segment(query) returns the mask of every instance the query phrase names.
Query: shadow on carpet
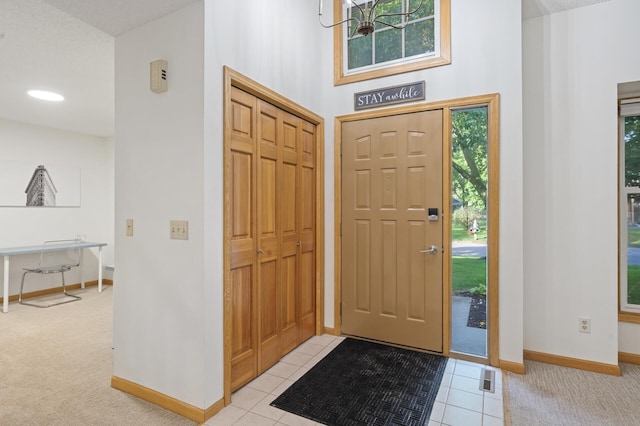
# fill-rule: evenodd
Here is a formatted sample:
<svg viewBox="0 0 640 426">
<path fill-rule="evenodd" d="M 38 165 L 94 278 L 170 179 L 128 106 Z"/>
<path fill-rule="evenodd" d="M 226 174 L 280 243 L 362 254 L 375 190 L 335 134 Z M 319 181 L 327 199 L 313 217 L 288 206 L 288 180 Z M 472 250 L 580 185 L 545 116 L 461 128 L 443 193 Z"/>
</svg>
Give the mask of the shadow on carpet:
<svg viewBox="0 0 640 426">
<path fill-rule="evenodd" d="M 447 363 L 446 357 L 347 338 L 338 346 L 270 404 L 278 408 L 327 425 L 423 425 L 427 424 Z"/>
</svg>

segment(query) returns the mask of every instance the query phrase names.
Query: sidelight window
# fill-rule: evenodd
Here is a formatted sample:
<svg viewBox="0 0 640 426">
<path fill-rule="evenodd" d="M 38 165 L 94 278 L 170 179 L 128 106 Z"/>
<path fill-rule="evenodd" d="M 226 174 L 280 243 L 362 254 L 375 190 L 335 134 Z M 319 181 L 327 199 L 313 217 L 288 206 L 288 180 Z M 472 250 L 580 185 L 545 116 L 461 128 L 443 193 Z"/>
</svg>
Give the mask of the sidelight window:
<svg viewBox="0 0 640 426">
<path fill-rule="evenodd" d="M 620 311 L 630 313 L 640 313 L 640 98 L 620 100 L 620 134 L 619 141 L 620 163 L 620 275 Z"/>
</svg>

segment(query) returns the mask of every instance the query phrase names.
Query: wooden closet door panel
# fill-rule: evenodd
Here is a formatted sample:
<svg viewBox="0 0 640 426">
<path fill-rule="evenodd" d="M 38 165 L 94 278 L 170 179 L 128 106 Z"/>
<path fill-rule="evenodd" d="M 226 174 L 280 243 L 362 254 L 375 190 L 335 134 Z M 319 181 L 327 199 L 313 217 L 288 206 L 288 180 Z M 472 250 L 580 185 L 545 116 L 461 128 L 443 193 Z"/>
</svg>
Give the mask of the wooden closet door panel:
<svg viewBox="0 0 640 426">
<path fill-rule="evenodd" d="M 298 244 L 299 238 L 299 223 L 297 218 L 299 214 L 298 199 L 298 193 L 299 135 L 298 130 L 300 119 L 286 112 L 282 112 L 282 134 L 283 162 L 282 201 L 279 205 L 282 219 L 282 251 L 283 273 L 281 282 L 282 306 L 281 314 L 282 322 L 282 355 L 286 354 L 299 344 L 299 328 L 297 310 L 298 291 L 297 287 L 299 264 Z"/>
<path fill-rule="evenodd" d="M 315 126 L 305 121 L 301 121 L 300 130 L 300 164 L 299 215 L 300 243 L 299 251 L 300 255 L 299 284 L 299 296 L 298 300 L 300 324 L 300 341 L 304 341 L 315 334 L 316 302 L 315 228 L 316 219 L 315 190 L 316 186 L 315 147 Z"/>
<path fill-rule="evenodd" d="M 231 268 L 230 274 L 231 302 L 231 388 L 236 389 L 257 375 L 257 358 L 258 350 L 256 329 L 257 321 L 256 311 L 257 299 L 254 283 L 255 277 L 255 231 L 254 222 L 255 200 L 255 180 L 253 165 L 255 156 L 253 139 L 255 135 L 255 113 L 256 105 L 255 98 L 235 88 L 232 92 L 231 110 L 229 127 L 231 131 L 230 151 L 228 155 L 230 179 L 230 204 L 231 216 L 229 229 Z"/>
<path fill-rule="evenodd" d="M 281 254 L 279 240 L 279 236 L 281 232 L 279 205 L 281 196 L 279 188 L 281 177 L 281 147 L 279 125 L 279 109 L 265 102 L 258 100 L 258 156 L 257 171 L 258 175 L 257 192 L 257 233 L 259 240 L 257 252 L 259 267 L 259 274 L 257 278 L 259 293 L 259 332 L 260 352 L 258 370 L 259 374 L 271 367 L 280 359 L 280 318 L 279 313 L 282 309 L 279 298 L 279 288 L 281 264 Z"/>
</svg>

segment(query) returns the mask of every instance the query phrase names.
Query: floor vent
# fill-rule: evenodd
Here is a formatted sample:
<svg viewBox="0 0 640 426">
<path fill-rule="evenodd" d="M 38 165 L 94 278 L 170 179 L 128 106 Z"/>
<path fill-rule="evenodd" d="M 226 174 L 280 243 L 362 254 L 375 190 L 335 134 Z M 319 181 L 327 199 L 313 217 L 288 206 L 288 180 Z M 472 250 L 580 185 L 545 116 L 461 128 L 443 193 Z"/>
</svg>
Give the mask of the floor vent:
<svg viewBox="0 0 640 426">
<path fill-rule="evenodd" d="M 487 391 L 495 394 L 495 370 L 489 370 L 485 368 L 482 368 L 481 373 L 479 389 L 483 391 Z"/>
</svg>

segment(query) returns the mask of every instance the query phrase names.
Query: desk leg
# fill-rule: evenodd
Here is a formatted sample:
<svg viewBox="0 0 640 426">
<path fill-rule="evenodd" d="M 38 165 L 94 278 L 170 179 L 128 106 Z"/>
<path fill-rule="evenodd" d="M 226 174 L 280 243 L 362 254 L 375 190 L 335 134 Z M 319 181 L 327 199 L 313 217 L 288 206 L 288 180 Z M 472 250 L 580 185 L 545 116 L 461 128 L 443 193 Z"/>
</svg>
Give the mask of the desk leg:
<svg viewBox="0 0 640 426">
<path fill-rule="evenodd" d="M 102 260 L 102 246 L 98 248 L 98 292 L 102 292 L 103 269 Z"/>
<path fill-rule="evenodd" d="M 3 313 L 8 313 L 9 299 L 9 256 L 3 256 L 4 258 L 3 284 Z"/>
<path fill-rule="evenodd" d="M 80 263 L 81 283 L 81 288 L 84 289 L 85 287 L 84 267 L 84 249 L 80 249 Z"/>
</svg>

